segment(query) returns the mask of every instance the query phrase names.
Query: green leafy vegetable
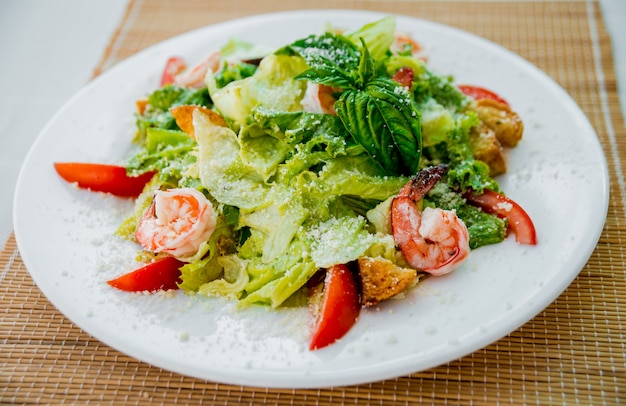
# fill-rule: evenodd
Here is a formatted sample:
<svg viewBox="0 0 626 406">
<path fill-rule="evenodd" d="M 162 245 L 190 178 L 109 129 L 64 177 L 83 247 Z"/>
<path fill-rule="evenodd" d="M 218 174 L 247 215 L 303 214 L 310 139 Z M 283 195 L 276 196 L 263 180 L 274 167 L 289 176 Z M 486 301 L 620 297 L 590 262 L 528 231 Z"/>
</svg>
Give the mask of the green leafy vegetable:
<svg viewBox="0 0 626 406">
<path fill-rule="evenodd" d="M 445 76 L 438 76 L 423 67 L 420 71 L 416 71 L 417 75 L 414 81 L 413 89 L 416 103 L 420 105 L 428 100 L 433 99 L 445 108 L 455 111 L 461 111 L 467 106 L 469 99 L 462 93 L 458 89 L 453 83 L 453 78 Z"/>
<path fill-rule="evenodd" d="M 446 162 L 450 166 L 447 175 L 448 182 L 451 186 L 460 190 L 473 190 L 477 193 L 481 193 L 485 188 L 497 191 L 499 191 L 499 186 L 495 180 L 489 175 L 489 168 L 486 163 L 474 158 L 469 141 L 468 134 L 472 127 L 476 126 L 480 121 L 474 112 L 468 112 L 457 116 L 453 127 L 442 141 L 425 149 L 424 154 L 426 158 L 426 162 L 433 163 Z"/>
<path fill-rule="evenodd" d="M 191 104 L 211 107 L 212 103 L 207 89 L 191 89 L 172 85 L 168 85 L 155 91 L 148 96 L 147 105 L 143 113 L 136 116 L 136 124 L 138 131 L 136 136 L 136 140 L 141 143 L 145 140 L 146 132 L 148 128 L 155 128 L 176 130 L 180 130 L 169 110 L 172 107 L 180 105 Z"/>
<path fill-rule="evenodd" d="M 367 24 L 354 31 L 345 34 L 345 36 L 360 48 L 361 40 L 367 47 L 374 60 L 382 60 L 388 53 L 391 46 L 395 39 L 396 23 L 396 19 L 392 16 L 388 16 Z"/>
<path fill-rule="evenodd" d="M 243 79 L 251 76 L 257 71 L 257 66 L 249 63 L 243 62 L 239 62 L 235 64 L 231 64 L 227 62 L 225 62 L 222 68 L 215 74 L 215 78 L 216 82 L 218 88 L 222 88 L 228 84 L 234 81 Z"/>
<path fill-rule="evenodd" d="M 495 215 L 489 214 L 482 211 L 478 208 L 468 205 L 460 207 L 457 211 L 457 214 L 467 227 L 470 238 L 469 243 L 471 249 L 475 249 L 485 245 L 499 243 L 503 241 L 507 233 L 507 220 L 499 218 Z"/>
<path fill-rule="evenodd" d="M 404 88 L 389 79 L 380 78 L 369 82 L 363 90 L 349 90 L 343 93 L 335 106 L 337 113 L 352 136 L 370 155 L 387 173 L 408 175 L 416 173 L 419 162 L 421 150 L 421 131 L 419 113 L 414 107 Z"/>
<path fill-rule="evenodd" d="M 277 51 L 278 55 L 283 54 L 298 55 L 303 58 L 309 68 L 296 78 L 310 80 L 318 83 L 341 88 L 350 87 L 354 81 L 360 58 L 360 53 L 354 43 L 342 36 L 330 33 L 325 33 L 318 36 L 310 36 L 304 39 L 296 41 L 283 49 Z"/>
<path fill-rule="evenodd" d="M 184 185 L 180 183 L 182 179 L 189 176 L 189 170 L 196 162 L 196 156 L 194 151 L 197 147 L 196 142 L 185 133 L 178 130 L 168 130 L 156 128 L 148 128 L 146 132 L 146 147 L 130 158 L 126 166 L 128 171 L 132 174 L 138 174 L 151 171 L 158 171 L 162 183 L 168 184 L 174 187 Z"/>
</svg>

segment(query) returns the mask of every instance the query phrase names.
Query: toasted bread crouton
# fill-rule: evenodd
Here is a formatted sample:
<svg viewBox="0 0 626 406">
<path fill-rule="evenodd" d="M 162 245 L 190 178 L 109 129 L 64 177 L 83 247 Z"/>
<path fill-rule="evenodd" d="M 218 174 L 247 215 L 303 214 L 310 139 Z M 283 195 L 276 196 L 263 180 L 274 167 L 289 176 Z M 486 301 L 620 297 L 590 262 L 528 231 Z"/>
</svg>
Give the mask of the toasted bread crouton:
<svg viewBox="0 0 626 406">
<path fill-rule="evenodd" d="M 471 104 L 470 108 L 476 112 L 481 121 L 495 132 L 495 136 L 503 147 L 515 147 L 522 138 L 524 128 L 523 123 L 520 117 L 506 105 L 490 99 L 480 99 Z"/>
<path fill-rule="evenodd" d="M 382 258 L 359 258 L 358 263 L 362 286 L 362 304 L 365 306 L 372 306 L 401 293 L 411 286 L 417 279 L 417 273 L 415 269 L 399 267 L 389 260 Z"/>
<path fill-rule="evenodd" d="M 475 158 L 484 162 L 489 166 L 491 176 L 495 176 L 506 172 L 507 169 L 506 162 L 502 146 L 496 137 L 495 132 L 485 125 L 482 122 L 479 126 L 473 127 L 469 134 L 469 140 L 472 151 Z"/>
<path fill-rule="evenodd" d="M 204 115 L 209 121 L 215 125 L 223 127 L 227 127 L 227 124 L 222 116 L 218 113 L 205 107 L 196 105 L 181 105 L 170 108 L 170 112 L 174 118 L 178 126 L 191 137 L 195 139 L 195 129 L 193 123 L 193 115 L 194 111 L 198 111 Z"/>
</svg>

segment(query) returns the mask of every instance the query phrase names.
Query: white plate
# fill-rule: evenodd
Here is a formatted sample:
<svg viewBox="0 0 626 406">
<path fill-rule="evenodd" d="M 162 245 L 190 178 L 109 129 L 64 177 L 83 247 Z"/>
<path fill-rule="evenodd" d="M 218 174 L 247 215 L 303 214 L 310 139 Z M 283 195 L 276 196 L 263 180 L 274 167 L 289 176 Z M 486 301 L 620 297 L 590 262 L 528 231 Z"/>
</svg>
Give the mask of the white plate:
<svg viewBox="0 0 626 406">
<path fill-rule="evenodd" d="M 510 333 L 544 309 L 568 286 L 590 257 L 603 228 L 608 202 L 608 177 L 605 159 L 593 128 L 573 100 L 546 75 L 520 57 L 488 41 L 456 29 L 426 21 L 398 16 L 398 28 L 427 46 L 431 69 L 440 74 L 453 74 L 459 83 L 478 84 L 497 91 L 509 100 L 526 124 L 524 141 L 510 153 L 509 173 L 499 180 L 504 190 L 527 210 L 536 224 L 539 242 L 536 247 L 519 246 L 510 238 L 501 244 L 473 251 L 465 265 L 447 277 L 426 279 L 403 300 L 390 301 L 377 308 L 363 311 L 358 323 L 341 342 L 319 351 L 309 352 L 306 309 L 275 311 L 264 309 L 241 310 L 222 300 L 175 295 L 132 295 L 109 288 L 104 281 L 133 269 L 137 246 L 112 237 L 120 219 L 132 209 L 130 202 L 76 189 L 61 181 L 52 168 L 55 161 L 123 162 L 131 151 L 134 101 L 156 88 L 165 58 L 175 54 L 194 62 L 234 36 L 273 48 L 322 29 L 326 23 L 351 29 L 383 16 L 375 13 L 336 10 L 291 12 L 256 16 L 214 25 L 176 37 L 137 54 L 106 72 L 71 99 L 43 130 L 26 158 L 16 189 L 14 220 L 15 234 L 23 260 L 38 286 L 55 306 L 82 329 L 112 347 L 148 363 L 186 375 L 227 383 L 255 386 L 303 388 L 358 384 L 407 374 L 446 363 L 477 350 Z"/>
</svg>

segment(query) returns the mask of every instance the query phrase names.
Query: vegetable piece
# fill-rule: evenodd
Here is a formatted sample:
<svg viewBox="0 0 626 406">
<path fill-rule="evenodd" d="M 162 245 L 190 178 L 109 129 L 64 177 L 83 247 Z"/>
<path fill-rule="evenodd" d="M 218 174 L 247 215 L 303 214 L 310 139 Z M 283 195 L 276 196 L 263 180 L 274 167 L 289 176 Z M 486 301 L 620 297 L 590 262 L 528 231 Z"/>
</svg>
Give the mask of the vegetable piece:
<svg viewBox="0 0 626 406">
<path fill-rule="evenodd" d="M 136 124 L 138 132 L 135 139 L 140 145 L 145 138 L 147 128 L 156 127 L 156 128 L 178 130 L 180 129 L 170 111 L 170 108 L 180 105 L 196 105 L 208 107 L 213 105 L 206 88 L 196 89 L 186 88 L 172 84 L 167 86 L 161 87 L 150 94 L 147 99 L 147 103 L 142 113 L 136 116 Z"/>
<path fill-rule="evenodd" d="M 163 86 L 174 83 L 175 76 L 185 70 L 187 66 L 184 60 L 179 57 L 173 56 L 168 59 L 162 74 L 160 85 Z"/>
<path fill-rule="evenodd" d="M 469 202 L 478 206 L 487 212 L 495 214 L 502 218 L 507 218 L 509 221 L 509 226 L 515 235 L 517 243 L 531 245 L 537 244 L 535 227 L 530 217 L 520 205 L 511 199 L 501 194 L 485 188 L 483 193 L 478 195 L 472 193 L 464 194 Z"/>
<path fill-rule="evenodd" d="M 147 172 L 135 177 L 129 176 L 125 167 L 113 165 L 91 163 L 69 162 L 56 162 L 54 165 L 56 172 L 66 181 L 72 183 L 77 183 L 79 187 L 99 192 L 109 193 L 121 197 L 137 197 L 141 192 L 146 183 L 154 176 L 155 172 Z"/>
<path fill-rule="evenodd" d="M 414 78 L 414 71 L 410 67 L 404 66 L 397 71 L 392 77 L 391 79 L 397 82 L 402 86 L 406 88 L 410 89 Z"/>
<path fill-rule="evenodd" d="M 335 108 L 338 115 L 351 135 L 381 166 L 387 173 L 408 175 L 416 173 L 421 153 L 421 130 L 419 113 L 411 103 L 409 92 L 396 82 L 390 79 L 379 78 L 370 81 L 364 90 L 351 89 L 344 92 L 336 103 Z"/>
<path fill-rule="evenodd" d="M 195 133 L 193 125 L 193 111 L 199 108 L 214 124 L 226 127 L 227 125 L 222 116 L 214 111 L 204 106 L 192 105 L 181 105 L 170 108 L 170 112 L 174 118 L 178 126 L 191 137 L 195 140 Z"/>
<path fill-rule="evenodd" d="M 114 279 L 107 281 L 107 284 L 121 290 L 131 292 L 137 292 L 148 291 L 153 292 L 161 290 L 171 290 L 178 289 L 178 285 L 181 281 L 180 276 L 182 272 L 178 269 L 186 263 L 180 261 L 173 257 L 168 256 L 157 260 L 142 267 Z"/>
<path fill-rule="evenodd" d="M 351 272 L 345 264 L 335 265 L 328 269 L 324 281 L 324 287 L 322 304 L 310 343 L 310 349 L 313 350 L 319 349 L 331 344 L 345 335 L 355 323 L 358 317 L 360 310 L 359 298 L 355 279 Z"/>
<path fill-rule="evenodd" d="M 464 94 L 475 99 L 475 100 L 488 99 L 496 101 L 505 105 L 509 107 L 509 103 L 504 99 L 495 93 L 487 89 L 481 87 L 470 85 L 457 85 L 458 89 Z"/>
<path fill-rule="evenodd" d="M 383 59 L 387 54 L 388 49 L 391 47 L 395 40 L 396 24 L 396 19 L 392 16 L 387 16 L 367 24 L 355 31 L 345 33 L 346 38 L 350 39 L 354 44 L 362 50 L 362 47 L 366 45 L 369 51 L 374 59 Z"/>
</svg>

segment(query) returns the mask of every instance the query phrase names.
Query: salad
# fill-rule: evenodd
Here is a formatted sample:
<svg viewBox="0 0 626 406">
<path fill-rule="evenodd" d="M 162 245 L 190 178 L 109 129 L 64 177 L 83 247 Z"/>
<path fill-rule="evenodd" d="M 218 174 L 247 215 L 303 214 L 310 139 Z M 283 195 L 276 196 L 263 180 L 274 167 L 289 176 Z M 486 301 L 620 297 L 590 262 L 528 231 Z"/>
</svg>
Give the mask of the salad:
<svg viewBox="0 0 626 406">
<path fill-rule="evenodd" d="M 500 189 L 495 177 L 506 172 L 505 149 L 515 147 L 522 137 L 524 124 L 505 99 L 482 87 L 455 84 L 452 78 L 430 71 L 424 49 L 413 39 L 396 31 L 395 20 L 391 15 L 349 32 L 331 28 L 271 50 L 235 38 L 190 68 L 184 59 L 175 56 L 166 61 L 159 88 L 137 102 L 135 142 L 138 148 L 124 166 L 79 162 L 56 162 L 55 169 L 62 178 L 90 190 L 135 199 L 135 208 L 115 233 L 138 244 L 138 259 L 146 265 L 108 282 L 112 287 L 131 292 L 181 289 L 188 294 L 230 298 L 245 306 L 309 306 L 311 317 L 311 350 L 322 348 L 343 337 L 358 320 L 360 310 L 403 295 L 424 278 L 447 274 L 459 267 L 475 248 L 503 241 L 511 232 L 519 244 L 536 244 L 536 232 L 529 215 Z"/>
</svg>

